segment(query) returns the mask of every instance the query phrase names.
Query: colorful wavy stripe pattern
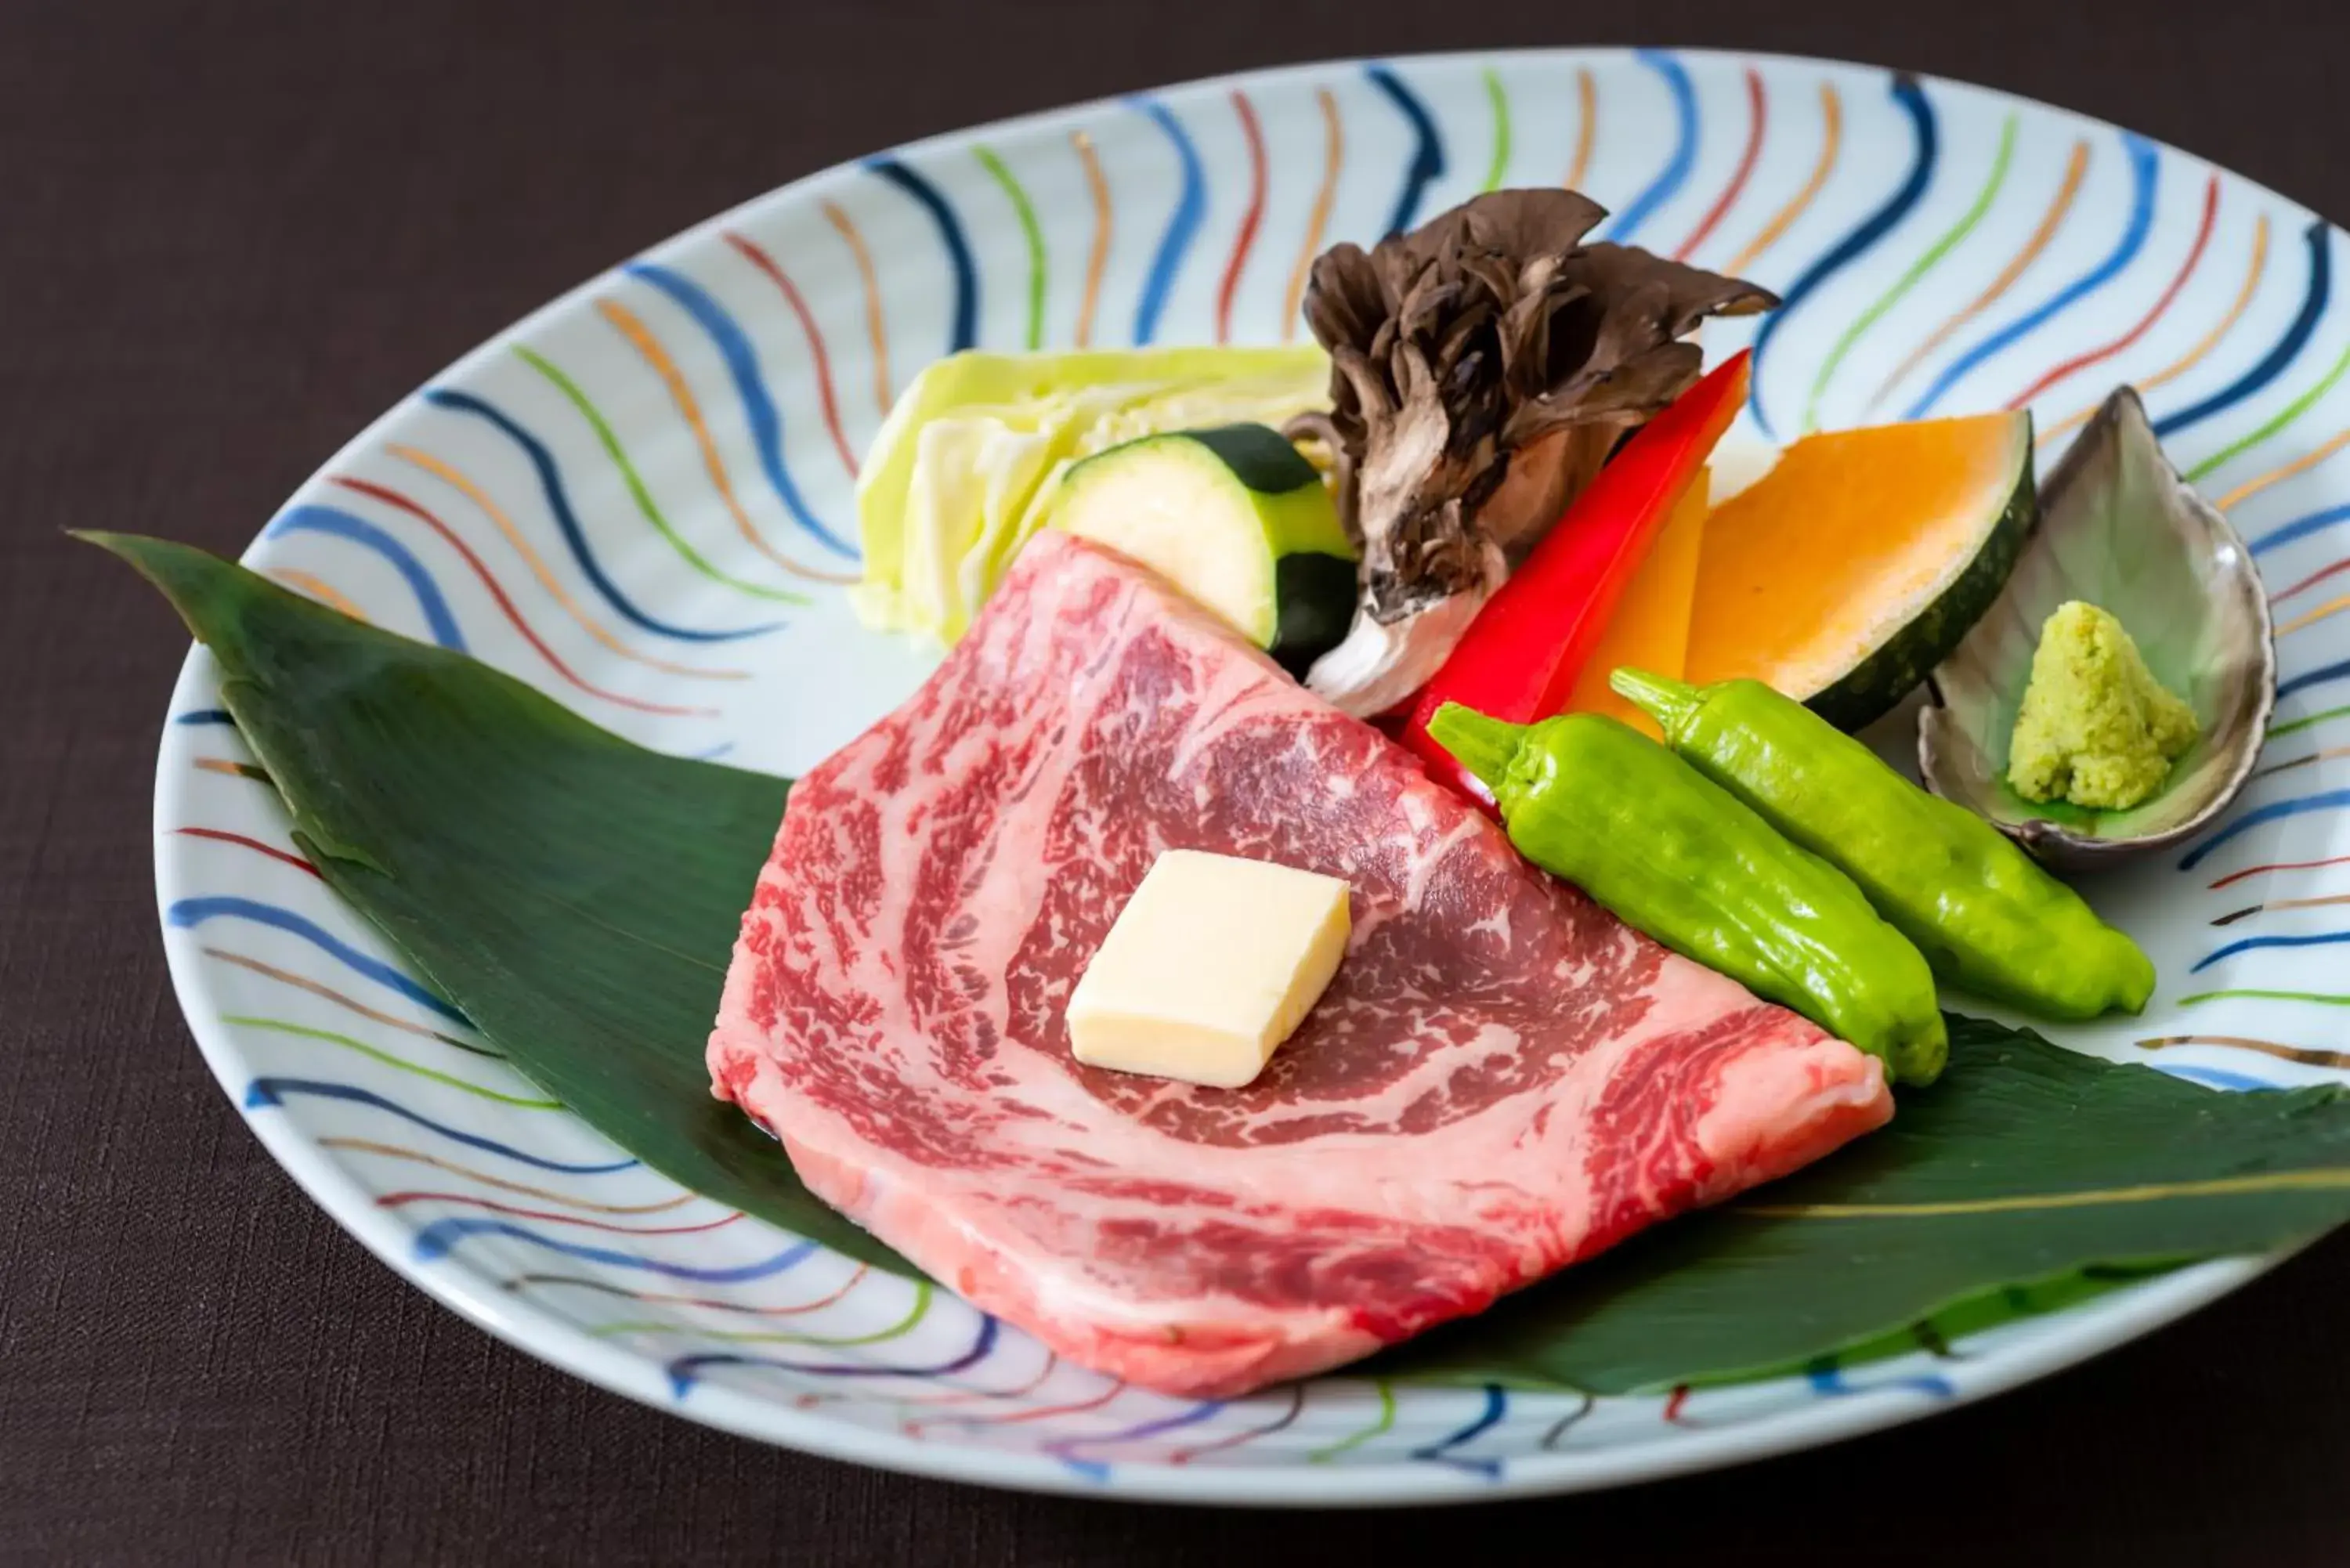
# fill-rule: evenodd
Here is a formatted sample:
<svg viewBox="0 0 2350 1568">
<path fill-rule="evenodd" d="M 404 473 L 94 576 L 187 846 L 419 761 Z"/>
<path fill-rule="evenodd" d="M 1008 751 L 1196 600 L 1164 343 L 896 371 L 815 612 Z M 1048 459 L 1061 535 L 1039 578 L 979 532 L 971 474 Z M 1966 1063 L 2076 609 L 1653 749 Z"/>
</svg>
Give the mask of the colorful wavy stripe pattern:
<svg viewBox="0 0 2350 1568">
<path fill-rule="evenodd" d="M 270 523 L 261 556 L 273 575 L 332 605 L 488 658 L 691 755 L 720 756 L 795 713 L 837 587 L 852 577 L 858 458 L 912 369 L 960 348 L 1189 342 L 1297 329 L 1314 258 L 1330 243 L 1405 230 L 1470 191 L 1563 171 L 1612 209 L 1602 234 L 1756 278 L 1786 300 L 1756 331 L 1755 423 L 1790 435 L 1855 407 L 1925 414 L 2033 405 L 2045 440 L 2062 439 L 2114 379 L 2136 380 L 2185 469 L 2234 481 L 2220 497 L 2272 578 L 2284 671 L 2274 751 L 2235 815 L 2176 857 L 2195 936 L 2154 1010 L 2143 1047 L 2168 1070 L 2229 1088 L 2350 1067 L 2311 1023 L 2350 1005 L 2350 989 L 2313 982 L 2350 942 L 2350 857 L 2298 851 L 2350 801 L 2350 332 L 2334 306 L 2332 232 L 2265 193 L 2127 137 L 1908 77 L 1648 49 L 1627 56 L 1378 63 L 1155 94 L 838 171 L 639 260 L 438 384 Z M 491 1292 L 658 1372 L 677 1398 L 880 1407 L 907 1440 L 983 1445 L 1109 1488 L 1139 1466 L 1371 1465 L 1474 1489 L 1614 1444 L 1750 1423 L 1820 1400 L 1949 1398 L 1967 1389 L 1974 1352 L 1922 1339 L 1917 1357 L 1862 1374 L 1827 1364 L 1772 1386 L 1631 1401 L 1332 1377 L 1225 1403 L 1165 1399 L 1071 1366 L 982 1314 L 707 1203 L 584 1136 L 441 998 L 359 937 L 300 854 L 226 711 L 201 691 L 173 716 L 168 753 L 191 778 L 189 817 L 160 840 L 180 873 L 165 923 L 236 1009 L 215 1019 L 248 1064 L 244 1103 L 331 1154 L 442 1289 Z M 666 659 L 659 646 L 762 639 L 725 670 Z M 1953 185 L 1960 126 L 1984 155 Z M 792 607 L 785 620 L 726 606 L 746 598 Z"/>
</svg>

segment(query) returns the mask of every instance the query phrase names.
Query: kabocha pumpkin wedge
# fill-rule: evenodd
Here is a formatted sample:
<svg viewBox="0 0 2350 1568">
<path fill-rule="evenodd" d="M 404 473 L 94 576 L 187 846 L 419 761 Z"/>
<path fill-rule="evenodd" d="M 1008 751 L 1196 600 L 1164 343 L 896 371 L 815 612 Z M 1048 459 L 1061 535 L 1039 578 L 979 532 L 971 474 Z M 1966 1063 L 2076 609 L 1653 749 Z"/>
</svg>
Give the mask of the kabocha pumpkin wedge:
<svg viewBox="0 0 2350 1568">
<path fill-rule="evenodd" d="M 1892 708 L 1956 647 L 2002 590 L 2038 516 L 2030 416 L 2017 411 L 1809 435 L 1793 445 L 1764 477 L 1714 510 L 1707 522 L 1683 673 L 1693 685 L 1750 676 L 1794 697 L 1843 730 L 1860 729 Z"/>
</svg>

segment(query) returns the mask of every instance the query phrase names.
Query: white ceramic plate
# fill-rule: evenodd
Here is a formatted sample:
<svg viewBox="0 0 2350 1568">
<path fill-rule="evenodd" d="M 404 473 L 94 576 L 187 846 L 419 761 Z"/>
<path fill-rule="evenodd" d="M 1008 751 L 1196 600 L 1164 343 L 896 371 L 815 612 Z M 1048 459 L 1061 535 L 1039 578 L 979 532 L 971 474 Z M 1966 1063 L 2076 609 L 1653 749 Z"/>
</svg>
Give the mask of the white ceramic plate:
<svg viewBox="0 0 2350 1568">
<path fill-rule="evenodd" d="M 1782 441 L 1805 428 L 2032 402 L 2055 447 L 2116 379 L 2140 384 L 2173 455 L 2235 516 L 2275 589 L 2284 682 L 2266 773 L 2213 837 L 2089 889 L 2158 959 L 2164 983 L 2146 1017 L 2064 1033 L 2067 1044 L 2235 1087 L 2337 1077 L 2350 949 L 2350 313 L 2333 308 L 2334 232 L 2273 192 L 2105 125 L 1986 91 L 1852 66 L 1690 52 L 1555 52 L 1325 65 L 1205 83 L 951 135 L 816 176 L 745 205 L 575 291 L 472 355 L 354 441 L 295 495 L 245 556 L 254 566 L 387 627 L 464 648 L 650 746 L 798 773 L 910 691 L 928 657 L 858 627 L 828 578 L 853 571 L 852 473 L 896 387 L 953 347 L 1278 340 L 1295 333 L 1305 261 L 1336 239 L 1368 241 L 1495 183 L 1575 182 L 1615 210 L 1603 233 L 1765 283 L 1787 299 L 1760 346 L 1752 424 Z M 1361 1505 L 1568 1490 L 1720 1465 L 1888 1425 L 2014 1385 L 2141 1333 L 2241 1283 L 2260 1264 L 2212 1263 L 1950 1347 L 1856 1371 L 1661 1398 L 1602 1399 L 1399 1386 L 1340 1375 L 1222 1405 L 1162 1398 L 1055 1361 L 1019 1333 L 676 1189 L 553 1107 L 400 973 L 388 948 L 292 857 L 284 815 L 221 715 L 205 654 L 184 669 L 160 755 L 156 820 L 159 896 L 178 994 L 212 1066 L 267 1147 L 316 1199 L 396 1270 L 507 1341 L 619 1392 L 737 1432 L 851 1459 L 999 1485 L 1201 1501 Z M 1744 322 L 1708 332 L 1714 355 L 1753 337 Z"/>
</svg>

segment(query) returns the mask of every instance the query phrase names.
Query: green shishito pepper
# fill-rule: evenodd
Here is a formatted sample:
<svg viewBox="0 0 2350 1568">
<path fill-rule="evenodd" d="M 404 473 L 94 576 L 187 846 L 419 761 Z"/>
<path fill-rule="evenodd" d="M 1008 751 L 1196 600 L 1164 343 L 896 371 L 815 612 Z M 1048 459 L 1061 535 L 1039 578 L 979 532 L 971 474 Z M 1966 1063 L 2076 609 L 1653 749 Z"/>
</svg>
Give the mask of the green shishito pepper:
<svg viewBox="0 0 2350 1568">
<path fill-rule="evenodd" d="M 2149 959 L 2128 936 L 2100 920 L 2085 901 L 1980 816 L 1910 784 L 1866 746 L 1764 683 L 1742 678 L 1700 688 L 1627 668 L 1611 674 L 1613 688 L 1657 721 L 1673 750 L 1795 842 L 1834 864 L 1858 884 L 1878 912 L 1918 945 L 1940 977 L 1955 985 L 2051 1019 L 2083 1021 L 2116 1008 L 2137 1012 L 2152 993 L 2157 975 Z"/>
<path fill-rule="evenodd" d="M 1513 846 L 1533 863 L 1579 887 L 1627 923 L 1884 1060 L 1897 1083 L 1929 1084 L 1944 1065 L 1949 1043 L 1929 966 L 1914 946 L 1878 916 L 1849 877 L 1779 834 L 1752 810 L 1668 750 L 1613 718 L 1577 712 L 1520 726 L 1448 702 L 1430 720 L 1430 734 L 1492 791 Z"/>
</svg>

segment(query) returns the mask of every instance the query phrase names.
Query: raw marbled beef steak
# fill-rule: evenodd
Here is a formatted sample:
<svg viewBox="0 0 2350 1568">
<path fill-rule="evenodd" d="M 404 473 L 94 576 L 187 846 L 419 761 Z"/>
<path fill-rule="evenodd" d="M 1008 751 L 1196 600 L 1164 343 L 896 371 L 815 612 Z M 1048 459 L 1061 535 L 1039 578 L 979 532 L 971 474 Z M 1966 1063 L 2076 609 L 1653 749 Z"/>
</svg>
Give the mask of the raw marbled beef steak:
<svg viewBox="0 0 2350 1568">
<path fill-rule="evenodd" d="M 1326 705 L 1145 568 L 1049 530 L 1031 544 L 970 632 L 915 698 L 798 783 L 741 931 L 707 1056 L 714 1088 L 779 1135 L 806 1185 L 950 1287 L 1079 1362 L 1166 1392 L 1222 1397 L 1337 1365 L 1488 1303 L 1659 1220 L 1791 1170 L 1886 1121 L 1892 1108 L 1877 1061 L 1629 929 L 1575 890 L 1526 866 L 1489 820 L 1426 778 L 1409 754 Z M 1252 1086 L 1220 1091 L 1087 1067 L 1072 1059 L 1062 1015 L 1069 991 L 1158 853 L 1179 846 L 1262 858 L 1348 878 L 1354 926 L 1347 959 L 1318 1006 Z"/>
</svg>

